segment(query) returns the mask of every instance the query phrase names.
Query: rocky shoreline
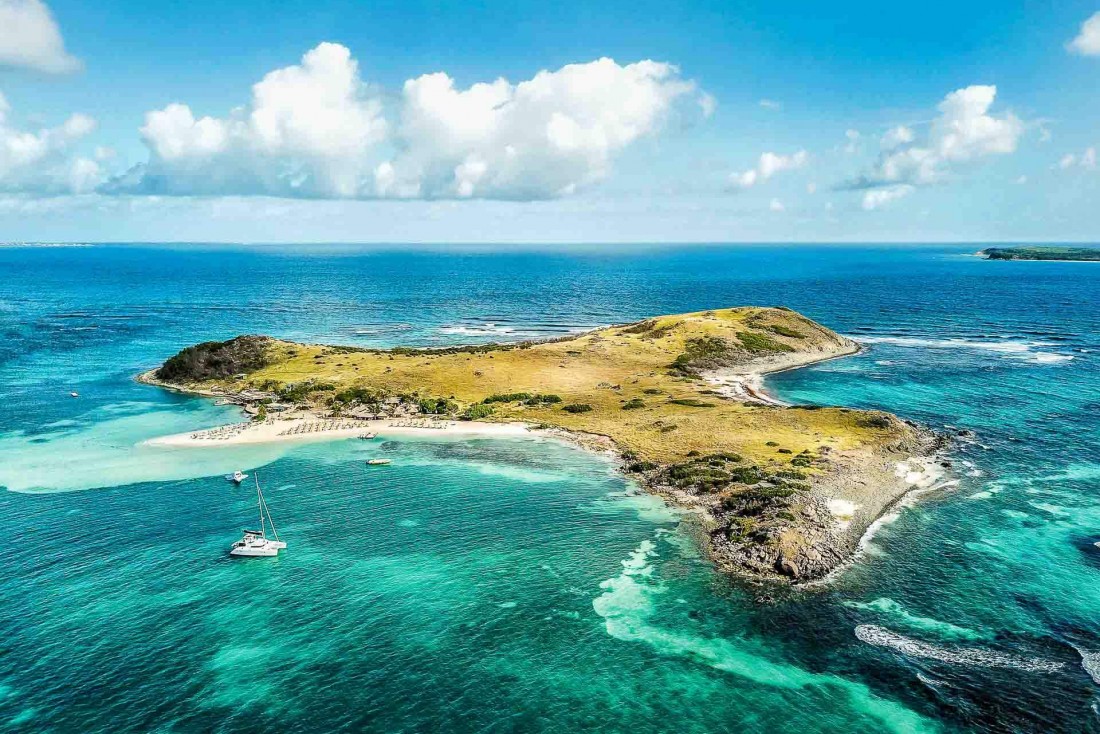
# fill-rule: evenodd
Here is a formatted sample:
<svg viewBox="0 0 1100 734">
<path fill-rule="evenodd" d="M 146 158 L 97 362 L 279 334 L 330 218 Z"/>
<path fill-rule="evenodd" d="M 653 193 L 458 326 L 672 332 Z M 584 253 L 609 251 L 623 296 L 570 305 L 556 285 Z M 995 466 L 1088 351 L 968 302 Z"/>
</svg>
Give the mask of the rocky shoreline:
<svg viewBox="0 0 1100 734">
<path fill-rule="evenodd" d="M 738 523 L 738 515 L 725 509 L 710 496 L 686 491 L 661 481 L 670 467 L 663 464 L 640 472 L 631 468 L 630 456 L 608 436 L 556 427 L 527 427 L 533 432 L 612 458 L 621 472 L 637 482 L 644 491 L 661 497 L 678 509 L 690 512 L 696 519 L 704 551 L 720 570 L 750 578 L 803 584 L 827 578 L 855 559 L 869 529 L 912 493 L 935 488 L 951 463 L 942 455 L 948 443 L 946 438 L 909 422 L 916 438 L 913 442 L 887 447 L 886 451 L 857 450 L 830 452 L 804 494 L 784 511 L 790 515 L 768 529 L 762 537 L 730 532 Z M 134 378 L 140 383 L 209 398 L 223 398 L 246 409 L 255 397 L 170 383 L 157 378 L 153 369 Z M 784 365 L 777 369 L 792 369 L 796 366 Z M 847 355 L 822 357 L 829 360 Z"/>
</svg>

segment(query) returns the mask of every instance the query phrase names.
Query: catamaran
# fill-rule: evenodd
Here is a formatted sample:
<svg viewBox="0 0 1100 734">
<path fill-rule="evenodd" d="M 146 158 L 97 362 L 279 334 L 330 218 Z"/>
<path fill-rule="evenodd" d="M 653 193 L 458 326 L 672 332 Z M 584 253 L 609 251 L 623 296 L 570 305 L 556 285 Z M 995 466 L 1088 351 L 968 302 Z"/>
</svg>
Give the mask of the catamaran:
<svg viewBox="0 0 1100 734">
<path fill-rule="evenodd" d="M 246 529 L 242 539 L 235 542 L 231 547 L 230 555 L 240 557 L 270 557 L 278 555 L 278 551 L 287 548 L 287 543 L 279 539 L 278 535 L 258 482 L 258 477 L 254 477 L 256 485 L 259 514 L 259 530 Z M 267 538 L 267 530 L 269 526 L 273 538 Z"/>
</svg>

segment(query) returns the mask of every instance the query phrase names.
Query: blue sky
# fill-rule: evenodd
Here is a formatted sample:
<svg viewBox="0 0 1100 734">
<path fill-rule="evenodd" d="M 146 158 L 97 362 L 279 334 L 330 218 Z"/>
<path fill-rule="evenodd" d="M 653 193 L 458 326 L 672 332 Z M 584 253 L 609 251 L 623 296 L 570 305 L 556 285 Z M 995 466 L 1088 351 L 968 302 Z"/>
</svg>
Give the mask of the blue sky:
<svg viewBox="0 0 1100 734">
<path fill-rule="evenodd" d="M 1100 143 L 1100 15 L 1100 3 L 981 2 L 888 6 L 878 3 L 491 3 L 219 2 L 161 3 L 0 0 L 0 91 L 7 103 L 0 121 L 0 240 L 506 242 L 1095 240 L 1100 227 L 1100 178 L 1095 149 Z"/>
</svg>

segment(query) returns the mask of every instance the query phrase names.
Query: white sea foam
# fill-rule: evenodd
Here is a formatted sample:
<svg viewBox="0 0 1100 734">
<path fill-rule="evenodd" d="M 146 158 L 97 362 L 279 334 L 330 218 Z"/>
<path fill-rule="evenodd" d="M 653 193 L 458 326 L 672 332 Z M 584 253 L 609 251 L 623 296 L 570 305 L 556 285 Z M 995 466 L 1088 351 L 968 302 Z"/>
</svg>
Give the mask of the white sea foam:
<svg viewBox="0 0 1100 734">
<path fill-rule="evenodd" d="M 856 556 L 863 554 L 876 554 L 877 552 L 871 544 L 873 537 L 886 525 L 892 523 L 898 519 L 902 510 L 915 504 L 921 495 L 934 491 L 951 488 L 959 485 L 960 480 L 939 481 L 944 476 L 945 470 L 931 459 L 910 458 L 906 461 L 896 463 L 895 476 L 910 485 L 911 489 L 896 503 L 891 511 L 884 514 L 869 525 L 861 538 L 857 547 Z"/>
<path fill-rule="evenodd" d="M 862 610 L 875 612 L 888 615 L 907 628 L 930 632 L 942 638 L 950 640 L 967 640 L 974 641 L 988 638 L 982 633 L 944 621 L 911 613 L 895 600 L 887 597 L 882 597 L 869 602 L 845 602 L 846 606 Z"/>
<path fill-rule="evenodd" d="M 1100 652 L 1094 651 L 1088 651 L 1080 648 L 1076 648 L 1082 659 L 1082 666 L 1089 676 L 1096 684 L 1100 685 Z"/>
<path fill-rule="evenodd" d="M 877 722 L 877 731 L 910 732 L 933 730 L 931 723 L 899 704 L 876 697 L 867 687 L 839 677 L 811 672 L 796 666 L 770 660 L 748 640 L 707 637 L 688 630 L 659 626 L 651 621 L 657 610 L 657 602 L 668 589 L 658 580 L 651 560 L 657 557 L 656 543 L 645 539 L 622 563 L 622 571 L 616 576 L 601 583 L 602 594 L 593 600 L 593 609 L 604 619 L 607 633 L 617 639 L 646 645 L 661 655 L 681 658 L 769 687 L 792 690 L 814 687 L 826 687 L 846 694 L 851 701 L 854 709 Z"/>
<path fill-rule="evenodd" d="M 860 625 L 855 628 L 855 636 L 864 643 L 889 648 L 908 656 L 936 660 L 948 663 L 981 667 L 1016 669 L 1029 672 L 1053 672 L 1064 668 L 1063 664 L 1059 662 L 1013 655 L 977 648 L 939 646 L 909 638 L 877 625 Z"/>
<path fill-rule="evenodd" d="M 445 334 L 473 336 L 497 336 L 512 335 L 516 333 L 515 329 L 493 323 L 486 323 L 481 325 L 473 326 L 456 325 L 440 327 L 438 331 Z"/>
<path fill-rule="evenodd" d="M 1074 360 L 1073 356 L 1047 351 L 1035 351 L 1040 348 L 1056 346 L 1053 342 L 1025 341 L 1007 339 L 1002 341 L 974 340 L 959 338 L 937 339 L 909 337 L 879 336 L 861 336 L 855 337 L 857 341 L 872 344 L 877 343 L 905 347 L 940 349 L 966 349 L 998 353 L 1007 358 L 1023 360 L 1038 363 L 1059 363 Z"/>
</svg>

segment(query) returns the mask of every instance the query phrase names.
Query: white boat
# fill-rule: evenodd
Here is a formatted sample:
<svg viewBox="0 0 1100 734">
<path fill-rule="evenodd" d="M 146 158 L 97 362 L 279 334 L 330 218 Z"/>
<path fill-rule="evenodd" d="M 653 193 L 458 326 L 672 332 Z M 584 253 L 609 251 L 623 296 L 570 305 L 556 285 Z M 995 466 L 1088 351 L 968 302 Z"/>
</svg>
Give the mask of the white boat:
<svg viewBox="0 0 1100 734">
<path fill-rule="evenodd" d="M 241 483 L 246 479 L 247 479 L 249 475 L 244 473 L 240 470 L 236 470 L 232 475 L 226 475 L 226 479 L 235 483 L 239 485 Z"/>
<path fill-rule="evenodd" d="M 80 397 L 78 396 L 80 395 L 76 392 L 74 391 L 70 393 L 71 397 L 76 398 Z"/>
<path fill-rule="evenodd" d="M 376 438 L 376 434 L 372 432 L 367 432 L 358 436 L 358 438 L 364 440 L 368 440 Z"/>
<path fill-rule="evenodd" d="M 367 460 L 366 465 L 387 465 L 391 463 L 391 459 L 377 458 Z"/>
<path fill-rule="evenodd" d="M 256 477 L 257 500 L 259 511 L 259 530 L 244 530 L 242 539 L 233 543 L 230 552 L 230 556 L 241 557 L 272 557 L 278 555 L 278 551 L 286 548 L 287 544 L 279 538 Z M 267 528 L 270 528 L 272 538 L 267 537 Z"/>
</svg>

